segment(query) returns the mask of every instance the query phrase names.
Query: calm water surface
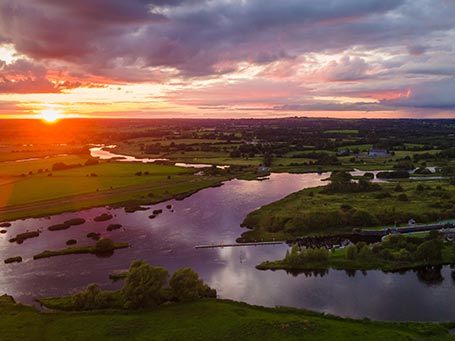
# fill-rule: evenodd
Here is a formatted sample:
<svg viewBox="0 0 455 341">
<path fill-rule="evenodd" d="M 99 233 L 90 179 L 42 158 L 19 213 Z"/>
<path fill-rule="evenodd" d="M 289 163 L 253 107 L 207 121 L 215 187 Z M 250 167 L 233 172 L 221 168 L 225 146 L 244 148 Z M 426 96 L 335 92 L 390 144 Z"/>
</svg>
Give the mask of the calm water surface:
<svg viewBox="0 0 455 341">
<path fill-rule="evenodd" d="M 282 271 L 258 271 L 254 266 L 263 261 L 283 258 L 287 245 L 209 249 L 195 250 L 194 245 L 201 244 L 233 242 L 245 230 L 238 226 L 249 212 L 263 205 L 277 200 L 300 189 L 321 185 L 321 179 L 327 178 L 328 174 L 272 174 L 267 181 L 249 181 L 231 180 L 220 187 L 205 189 L 182 201 L 173 200 L 152 206 L 146 211 L 127 213 L 122 209 L 97 208 L 53 216 L 49 218 L 31 219 L 15 221 L 6 234 L 0 235 L 0 259 L 20 255 L 25 259 L 23 263 L 6 265 L 0 262 L 0 291 L 12 295 L 21 302 L 32 304 L 34 298 L 42 296 L 65 295 L 84 288 L 89 283 L 96 282 L 106 289 L 118 288 L 122 283 L 111 283 L 107 276 L 110 272 L 127 268 L 132 260 L 140 258 L 152 264 L 168 268 L 171 273 L 181 267 L 193 267 L 211 287 L 216 288 L 220 297 L 268 306 L 290 306 L 310 309 L 344 316 L 391 320 L 455 320 L 455 288 L 449 266 L 435 271 L 407 272 L 402 274 L 374 271 L 351 273 L 330 270 L 322 276 L 300 274 L 295 276 Z M 64 248 L 67 240 L 73 238 L 78 240 L 78 245 L 91 245 L 95 242 L 85 237 L 88 232 L 98 232 L 117 241 L 127 241 L 132 245 L 130 249 L 117 250 L 111 258 L 98 258 L 93 255 L 73 255 L 37 260 L 32 259 L 33 255 L 47 249 L 52 250 Z M 46 227 L 74 217 L 84 217 L 88 222 L 65 231 L 48 232 Z M 38 238 L 26 240 L 21 246 L 7 241 L 18 233 L 38 229 L 43 231 Z M 115 218 L 106 222 L 94 222 L 93 218 L 104 212 L 110 212 Z M 111 223 L 122 223 L 123 229 L 107 232 L 106 227 Z M 164 212 L 153 219 L 148 218 L 152 210 L 158 208 Z M 167 204 L 172 204 L 172 210 L 165 209 Z"/>
</svg>

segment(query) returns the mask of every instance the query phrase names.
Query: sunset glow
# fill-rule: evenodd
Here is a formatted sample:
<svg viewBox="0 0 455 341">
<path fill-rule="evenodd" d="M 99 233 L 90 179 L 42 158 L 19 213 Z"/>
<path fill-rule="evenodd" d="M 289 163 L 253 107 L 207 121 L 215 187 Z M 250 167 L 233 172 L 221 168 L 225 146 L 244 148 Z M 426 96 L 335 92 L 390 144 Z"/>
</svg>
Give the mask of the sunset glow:
<svg viewBox="0 0 455 341">
<path fill-rule="evenodd" d="M 40 112 L 40 118 L 46 122 L 48 123 L 52 123 L 63 117 L 59 111 L 52 109 L 45 109 Z"/>
<path fill-rule="evenodd" d="M 204 1 L 186 2 L 170 2 L 140 1 L 122 2 L 52 1 L 33 0 L 24 2 L 4 1 L 0 3 L 0 117 L 29 117 L 51 102 L 78 117 L 194 117 L 217 118 L 309 116 L 352 117 L 451 117 L 455 116 L 454 87 L 455 33 L 453 22 L 455 15 L 455 2 L 441 0 L 369 1 L 365 3 L 352 0 L 345 1 L 299 2 L 285 0 L 264 5 L 263 1 L 253 0 L 215 1 L 208 7 Z"/>
</svg>

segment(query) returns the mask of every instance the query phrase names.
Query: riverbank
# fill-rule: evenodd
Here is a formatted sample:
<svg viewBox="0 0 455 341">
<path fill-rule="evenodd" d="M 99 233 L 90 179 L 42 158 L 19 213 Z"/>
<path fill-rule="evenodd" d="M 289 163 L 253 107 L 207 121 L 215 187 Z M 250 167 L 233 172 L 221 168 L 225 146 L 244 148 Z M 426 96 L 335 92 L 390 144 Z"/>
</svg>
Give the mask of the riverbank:
<svg viewBox="0 0 455 341">
<path fill-rule="evenodd" d="M 128 339 L 183 340 L 196 339 L 213 340 L 221 338 L 227 340 L 300 340 L 304 338 L 315 340 L 383 340 L 387 339 L 400 340 L 418 339 L 433 340 L 453 340 L 454 336 L 450 335 L 449 329 L 455 327 L 455 323 L 411 323 L 375 322 L 368 320 L 352 320 L 303 310 L 288 308 L 267 308 L 226 300 L 206 299 L 193 302 L 175 304 L 137 311 L 125 310 L 104 310 L 85 312 L 65 312 L 43 313 L 27 306 L 16 304 L 8 296 L 1 296 L 0 301 L 0 327 L 2 331 L 2 337 L 6 340 L 94 340 L 115 338 Z"/>
<path fill-rule="evenodd" d="M 207 169 L 202 173 L 192 168 L 187 168 L 157 164 L 146 164 L 134 162 L 130 163 L 93 160 L 94 164 L 84 165 L 87 161 L 87 156 L 66 156 L 8 164 L 0 170 L 0 178 L 7 176 L 10 182 L 4 184 L 0 196 L 0 221 L 4 221 L 35 217 L 39 217 L 101 206 L 125 207 L 141 205 L 149 205 L 172 199 L 182 199 L 202 189 L 220 185 L 225 181 L 235 178 L 251 180 L 264 175 L 256 173 L 254 168 L 248 168 L 235 170 Z M 51 170 L 57 165 L 66 164 L 57 170 Z"/>
</svg>

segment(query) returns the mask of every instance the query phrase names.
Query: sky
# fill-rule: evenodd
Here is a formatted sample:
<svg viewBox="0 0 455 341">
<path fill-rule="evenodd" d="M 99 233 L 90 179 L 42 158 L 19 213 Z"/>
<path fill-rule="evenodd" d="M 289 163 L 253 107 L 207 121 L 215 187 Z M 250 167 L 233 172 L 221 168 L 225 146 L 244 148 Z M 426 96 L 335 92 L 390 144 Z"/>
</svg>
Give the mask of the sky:
<svg viewBox="0 0 455 341">
<path fill-rule="evenodd" d="M 0 118 L 23 118 L 44 116 L 160 118 L 166 117 L 223 118 L 310 116 L 350 118 L 455 118 L 455 0 L 169 0 L 0 0 Z"/>
</svg>

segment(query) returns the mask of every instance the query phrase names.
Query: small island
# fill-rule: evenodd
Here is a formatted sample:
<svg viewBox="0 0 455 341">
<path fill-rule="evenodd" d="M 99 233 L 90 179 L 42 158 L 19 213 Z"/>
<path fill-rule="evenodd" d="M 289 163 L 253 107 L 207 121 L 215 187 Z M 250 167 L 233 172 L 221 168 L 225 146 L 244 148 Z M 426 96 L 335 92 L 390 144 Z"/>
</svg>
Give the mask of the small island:
<svg viewBox="0 0 455 341">
<path fill-rule="evenodd" d="M 349 245 L 345 248 L 329 250 L 323 247 L 319 248 L 299 248 L 298 244 L 294 244 L 290 251 L 288 250 L 284 258 L 276 261 L 267 261 L 260 264 L 256 268 L 263 270 L 271 269 L 298 270 L 323 270 L 327 269 L 348 270 L 370 270 L 399 271 L 413 269 L 421 267 L 455 264 L 455 243 L 444 241 L 442 236 L 435 230 L 424 236 L 408 236 L 397 234 L 388 236 L 384 241 L 369 245 L 364 242 Z"/>
<path fill-rule="evenodd" d="M 312 236 L 326 236 L 344 233 L 350 233 L 357 228 L 380 228 L 398 226 L 406 224 L 410 221 L 426 224 L 455 218 L 454 204 L 455 194 L 455 186 L 448 181 L 434 181 L 416 182 L 410 181 L 377 183 L 371 182 L 368 173 L 355 181 L 349 173 L 342 171 L 332 173 L 329 185 L 303 190 L 292 194 L 282 199 L 262 207 L 250 213 L 244 220 L 242 226 L 249 228 L 237 241 L 242 242 L 250 242 L 260 240 L 292 240 L 297 237 Z"/>
</svg>

